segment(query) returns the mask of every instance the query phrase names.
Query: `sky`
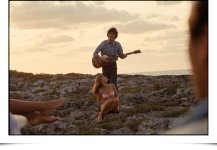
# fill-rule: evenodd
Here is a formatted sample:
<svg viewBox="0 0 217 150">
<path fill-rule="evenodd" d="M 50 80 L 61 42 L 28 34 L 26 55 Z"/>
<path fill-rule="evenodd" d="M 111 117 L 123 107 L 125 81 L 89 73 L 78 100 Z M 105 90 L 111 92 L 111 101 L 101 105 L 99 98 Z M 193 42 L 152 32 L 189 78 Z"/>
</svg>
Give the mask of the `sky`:
<svg viewBox="0 0 217 150">
<path fill-rule="evenodd" d="M 190 13 L 192 2 L 188 1 L 63 1 L 10 1 L 9 20 L 10 24 L 9 35 L 9 66 L 10 70 L 15 70 L 25 72 L 37 73 L 60 74 L 72 73 L 93 74 L 100 73 L 102 68 L 98 69 L 93 67 L 91 61 L 93 53 L 96 48 L 102 41 L 107 39 L 107 30 L 111 27 L 116 27 L 119 33 L 118 37 L 116 41 L 120 42 L 125 53 L 140 49 L 143 53 L 130 55 L 125 59 L 120 59 L 117 61 L 119 74 L 130 73 L 158 71 L 168 70 L 191 69 L 188 53 L 188 20 Z"/>
</svg>

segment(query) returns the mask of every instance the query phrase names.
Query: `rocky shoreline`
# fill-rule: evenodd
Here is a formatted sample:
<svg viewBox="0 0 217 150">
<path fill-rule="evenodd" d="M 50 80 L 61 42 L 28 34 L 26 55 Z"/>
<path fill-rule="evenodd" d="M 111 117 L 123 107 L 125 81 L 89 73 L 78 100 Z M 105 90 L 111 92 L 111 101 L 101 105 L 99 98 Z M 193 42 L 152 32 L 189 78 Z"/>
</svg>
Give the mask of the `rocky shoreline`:
<svg viewBox="0 0 217 150">
<path fill-rule="evenodd" d="M 27 135 L 138 135 L 163 134 L 168 130 L 174 127 L 173 124 L 174 120 L 178 118 L 197 102 L 195 98 L 190 80 L 191 76 L 189 75 L 172 75 L 156 76 L 134 75 L 118 75 L 118 85 L 120 93 L 120 113 L 111 113 L 105 116 L 103 123 L 97 123 L 96 118 L 96 113 L 99 109 L 99 105 L 95 97 L 92 92 L 92 88 L 96 75 L 80 74 L 73 73 L 52 75 L 46 74 L 38 74 L 26 73 L 14 71 L 10 71 L 10 98 L 15 98 L 34 101 L 55 99 L 63 96 L 67 99 L 64 104 L 58 109 L 50 113 L 60 117 L 62 119 L 49 124 L 42 124 L 34 126 L 27 125 L 22 131 L 22 134 Z"/>
</svg>

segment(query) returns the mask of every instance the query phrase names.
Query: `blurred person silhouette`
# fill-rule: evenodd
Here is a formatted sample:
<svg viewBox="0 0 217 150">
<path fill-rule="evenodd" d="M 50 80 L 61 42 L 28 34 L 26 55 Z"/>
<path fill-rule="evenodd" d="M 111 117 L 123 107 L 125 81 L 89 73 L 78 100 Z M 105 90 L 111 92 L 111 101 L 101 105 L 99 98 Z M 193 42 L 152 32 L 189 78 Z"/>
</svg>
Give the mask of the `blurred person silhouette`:
<svg viewBox="0 0 217 150">
<path fill-rule="evenodd" d="M 208 1 L 197 1 L 193 3 L 193 4 L 189 21 L 189 30 L 190 34 L 189 47 L 189 54 L 192 67 L 193 75 L 192 79 L 195 93 L 198 98 L 198 103 L 193 107 L 189 109 L 185 116 L 175 123 L 175 128 L 167 132 L 167 134 L 208 134 Z"/>
<path fill-rule="evenodd" d="M 9 128 L 10 134 L 14 135 L 15 134 L 21 134 L 21 129 L 27 125 L 27 118 L 21 115 L 13 115 L 11 112 L 9 117 L 10 121 L 9 119 L 10 123 L 10 127 Z"/>
</svg>

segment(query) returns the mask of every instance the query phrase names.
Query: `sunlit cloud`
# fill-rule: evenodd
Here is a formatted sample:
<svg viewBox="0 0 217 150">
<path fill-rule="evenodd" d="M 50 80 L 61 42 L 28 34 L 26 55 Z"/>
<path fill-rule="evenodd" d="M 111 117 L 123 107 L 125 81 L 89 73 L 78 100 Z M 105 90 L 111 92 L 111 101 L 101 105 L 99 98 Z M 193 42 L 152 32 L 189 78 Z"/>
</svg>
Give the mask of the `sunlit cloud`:
<svg viewBox="0 0 217 150">
<path fill-rule="evenodd" d="M 70 36 L 64 35 L 60 36 L 48 36 L 41 42 L 46 43 L 56 44 L 61 43 L 70 42 L 74 41 L 74 38 Z"/>
<path fill-rule="evenodd" d="M 185 39 L 189 38 L 188 37 L 187 31 L 174 31 L 172 32 L 171 32 L 159 35 L 148 37 L 144 38 L 144 41 L 149 41 L 149 42 L 153 41 L 151 42 L 156 41 L 160 41 L 164 40 L 162 41 L 170 40 Z"/>
<path fill-rule="evenodd" d="M 116 27 L 119 28 L 120 31 L 124 33 L 135 34 L 140 34 L 146 32 L 155 31 L 155 32 L 157 31 L 166 29 L 171 28 L 177 28 L 173 25 L 172 25 L 161 23 L 157 23 L 146 21 L 133 21 L 135 22 L 131 22 L 124 24 L 117 24 Z"/>
<path fill-rule="evenodd" d="M 161 53 L 165 53 L 169 54 L 178 55 L 184 51 L 186 52 L 188 44 L 188 36 L 187 31 L 172 31 L 174 32 L 169 32 L 162 34 L 144 38 L 145 45 L 147 46 L 148 44 L 154 47 L 156 47 L 156 45 L 157 45 L 161 46 L 159 48 L 155 48 L 151 49 L 145 51 L 145 53 L 148 53 L 157 56 L 162 56 Z"/>
<path fill-rule="evenodd" d="M 85 46 L 81 47 L 74 52 L 78 52 L 83 53 L 89 52 L 93 53 L 92 52 L 97 48 L 94 46 Z"/>
<path fill-rule="evenodd" d="M 67 57 L 69 57 L 73 55 L 81 54 L 85 55 L 83 54 L 91 52 L 92 55 L 92 53 L 95 49 L 97 47 L 91 46 L 84 46 L 86 47 L 75 48 L 66 52 L 64 52 L 60 53 L 54 55 L 59 56 L 64 57 L 62 56 Z M 92 56 L 91 54 L 90 58 Z"/>
<path fill-rule="evenodd" d="M 100 5 L 97 6 L 93 5 L 88 5 L 81 2 L 71 3 L 65 3 L 58 5 L 54 3 L 48 2 L 34 2 L 34 6 L 31 2 L 26 2 L 21 5 L 11 5 L 10 18 L 13 26 L 17 28 L 24 29 L 44 29 L 48 28 L 67 29 L 78 26 L 78 24 L 97 23 L 103 23 L 111 21 L 124 22 L 129 20 L 138 18 L 140 16 L 137 14 L 131 14 L 126 11 L 121 11 L 114 9 L 109 9 L 104 7 Z"/>
<path fill-rule="evenodd" d="M 105 3 L 102 1 L 96 1 L 95 4 L 98 5 L 103 5 Z"/>
<path fill-rule="evenodd" d="M 182 2 L 180 1 L 157 1 L 157 5 L 164 5 L 164 6 L 177 4 Z"/>
<path fill-rule="evenodd" d="M 157 18 L 161 17 L 162 15 L 155 13 L 151 13 L 147 15 L 146 18 L 146 19 L 150 19 Z"/>
<path fill-rule="evenodd" d="M 145 18 L 145 19 L 150 20 L 151 20 L 155 19 L 156 21 L 156 19 L 168 22 L 168 21 L 171 22 L 175 22 L 180 21 L 180 18 L 177 16 L 166 16 L 159 14 L 155 13 L 152 13 L 148 14 Z"/>
<path fill-rule="evenodd" d="M 173 16 L 171 19 L 171 21 L 179 21 L 180 20 L 178 16 Z"/>
<path fill-rule="evenodd" d="M 32 53 L 33 52 L 34 53 L 43 52 L 41 53 L 47 52 L 51 52 L 49 51 L 53 48 L 52 47 L 40 46 L 37 46 L 28 48 L 25 49 L 20 51 L 20 53 L 27 53 L 25 52 Z"/>
</svg>

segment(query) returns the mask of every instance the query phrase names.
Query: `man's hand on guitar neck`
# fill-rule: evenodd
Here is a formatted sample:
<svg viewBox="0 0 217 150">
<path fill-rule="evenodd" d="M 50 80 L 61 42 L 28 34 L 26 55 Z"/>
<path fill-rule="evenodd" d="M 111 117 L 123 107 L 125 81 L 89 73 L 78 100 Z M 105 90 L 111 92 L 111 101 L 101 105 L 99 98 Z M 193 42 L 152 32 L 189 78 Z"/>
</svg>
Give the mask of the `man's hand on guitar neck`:
<svg viewBox="0 0 217 150">
<path fill-rule="evenodd" d="M 120 58 L 123 59 L 127 57 L 127 54 L 122 54 L 124 55 L 120 55 Z"/>
</svg>

